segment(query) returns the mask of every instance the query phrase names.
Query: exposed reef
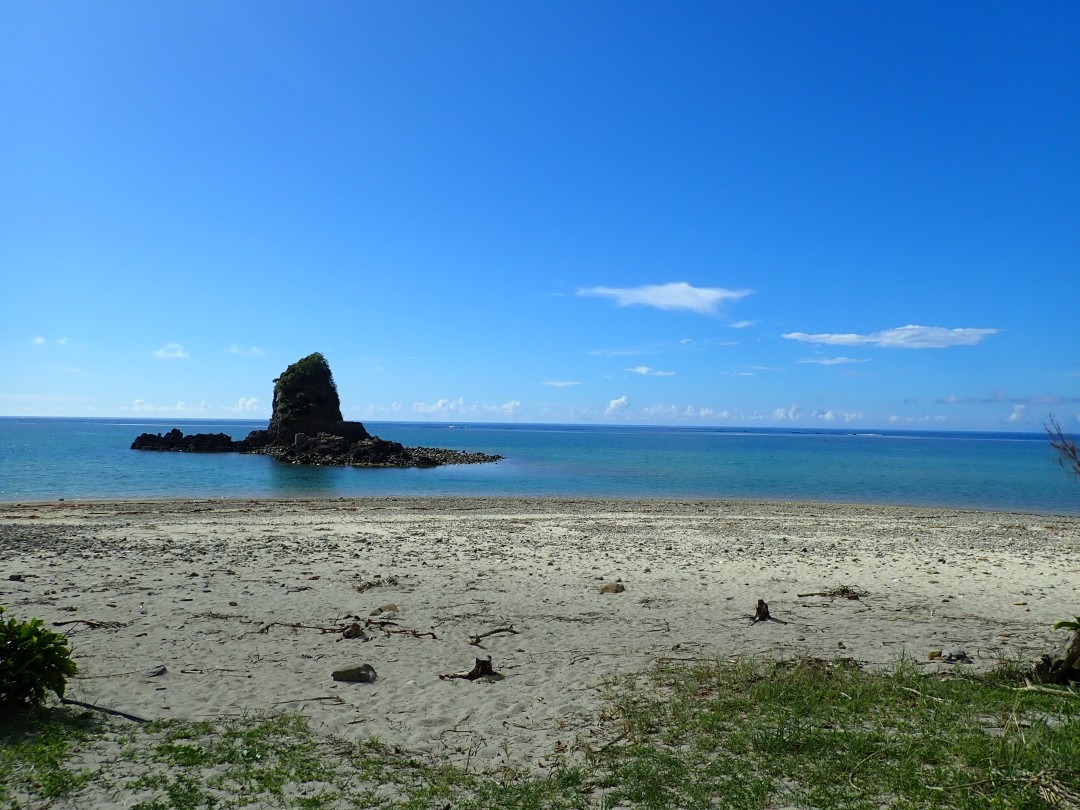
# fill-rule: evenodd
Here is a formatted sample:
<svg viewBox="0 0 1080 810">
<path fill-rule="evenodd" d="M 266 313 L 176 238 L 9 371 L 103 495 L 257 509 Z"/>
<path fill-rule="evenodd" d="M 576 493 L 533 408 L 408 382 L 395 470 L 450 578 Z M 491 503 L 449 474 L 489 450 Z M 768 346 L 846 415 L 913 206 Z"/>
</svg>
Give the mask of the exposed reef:
<svg viewBox="0 0 1080 810">
<path fill-rule="evenodd" d="M 266 455 L 286 463 L 329 466 L 397 467 L 430 467 L 452 464 L 472 464 L 498 461 L 503 456 L 427 447 L 411 448 L 370 435 L 362 423 L 343 420 L 336 385 L 327 362 L 321 353 L 314 353 L 292 364 L 275 381 L 272 415 L 267 429 L 252 431 L 245 439 L 237 441 L 223 433 L 185 435 L 175 428 L 165 434 L 143 433 L 134 440 L 130 449 L 172 452 L 234 452 Z"/>
</svg>

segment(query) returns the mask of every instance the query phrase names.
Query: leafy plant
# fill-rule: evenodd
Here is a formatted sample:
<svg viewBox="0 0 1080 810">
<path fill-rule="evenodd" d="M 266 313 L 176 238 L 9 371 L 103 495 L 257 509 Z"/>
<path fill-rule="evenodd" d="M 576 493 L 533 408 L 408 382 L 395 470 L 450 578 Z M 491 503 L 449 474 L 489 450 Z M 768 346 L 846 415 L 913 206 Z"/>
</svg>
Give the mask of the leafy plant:
<svg viewBox="0 0 1080 810">
<path fill-rule="evenodd" d="M 1076 616 L 1074 621 L 1065 620 L 1057 622 L 1053 625 L 1053 629 L 1057 630 L 1062 629 L 1076 631 L 1080 632 L 1080 616 Z"/>
<path fill-rule="evenodd" d="M 66 637 L 45 627 L 43 621 L 37 618 L 26 621 L 3 618 L 4 608 L 0 606 L 0 707 L 26 708 L 38 705 L 44 701 L 47 692 L 51 691 L 63 698 L 68 677 L 75 674 L 77 666 L 71 656 Z"/>
</svg>

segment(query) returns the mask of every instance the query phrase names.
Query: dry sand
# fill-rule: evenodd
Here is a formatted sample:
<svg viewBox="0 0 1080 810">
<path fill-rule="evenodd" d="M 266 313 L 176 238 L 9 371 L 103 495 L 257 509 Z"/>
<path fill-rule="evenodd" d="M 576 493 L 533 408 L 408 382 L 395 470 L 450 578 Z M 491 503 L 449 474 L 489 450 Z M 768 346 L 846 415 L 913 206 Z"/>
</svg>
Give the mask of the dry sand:
<svg viewBox="0 0 1080 810">
<path fill-rule="evenodd" d="M 606 680 L 643 669 L 659 657 L 707 658 L 749 655 L 847 657 L 876 666 L 907 656 L 933 669 L 952 665 L 930 662 L 931 651 L 965 652 L 975 667 L 991 667 L 998 659 L 1035 658 L 1062 640 L 1051 623 L 1080 614 L 1080 517 L 847 505 L 792 503 L 429 498 L 403 499 L 118 502 L 0 505 L 0 603 L 16 618 L 40 617 L 68 633 L 80 670 L 67 696 L 149 718 L 195 719 L 270 710 L 300 710 L 318 729 L 352 737 L 373 736 L 423 755 L 491 764 L 534 765 L 591 731 Z M 441 680 L 438 675 L 468 671 L 480 655 L 490 655 L 502 681 Z M 335 683 L 332 670 L 367 663 L 378 672 L 375 683 Z M 804 595 L 842 586 L 862 589 L 863 599 Z M 363 638 L 343 639 L 339 628 L 371 620 Z M 752 622 L 757 599 L 765 599 L 776 621 Z M 509 626 L 519 632 L 492 634 L 473 647 L 469 637 Z M 603 583 L 624 584 L 622 593 L 600 593 Z"/>
</svg>

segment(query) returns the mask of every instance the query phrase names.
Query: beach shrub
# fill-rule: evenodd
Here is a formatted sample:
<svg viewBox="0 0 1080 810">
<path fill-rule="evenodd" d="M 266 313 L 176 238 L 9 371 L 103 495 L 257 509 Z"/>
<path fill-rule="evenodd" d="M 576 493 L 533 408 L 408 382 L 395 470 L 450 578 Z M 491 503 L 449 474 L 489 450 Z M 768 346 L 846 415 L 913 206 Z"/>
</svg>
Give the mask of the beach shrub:
<svg viewBox="0 0 1080 810">
<path fill-rule="evenodd" d="M 64 695 L 67 679 L 77 671 L 77 665 L 71 657 L 67 637 L 45 627 L 41 618 L 23 621 L 12 618 L 4 620 L 4 608 L 0 606 L 0 706 L 6 709 L 34 707 L 42 703 L 48 691 L 55 692 L 60 698 Z"/>
</svg>

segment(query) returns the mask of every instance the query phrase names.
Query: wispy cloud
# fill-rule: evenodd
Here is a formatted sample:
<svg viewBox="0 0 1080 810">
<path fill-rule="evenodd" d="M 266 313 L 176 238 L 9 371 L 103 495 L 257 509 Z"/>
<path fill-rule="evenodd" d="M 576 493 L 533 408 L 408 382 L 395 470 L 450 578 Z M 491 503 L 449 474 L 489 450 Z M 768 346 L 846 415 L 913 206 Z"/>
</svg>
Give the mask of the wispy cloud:
<svg viewBox="0 0 1080 810">
<path fill-rule="evenodd" d="M 845 357 L 837 357 L 833 358 L 807 358 L 796 361 L 801 364 L 814 364 L 828 366 L 835 365 L 864 363 L 869 362 L 869 359 L 861 359 Z"/>
<path fill-rule="evenodd" d="M 628 409 L 630 405 L 629 398 L 625 395 L 610 401 L 608 406 L 605 410 L 605 416 L 616 416 L 625 413 Z"/>
<path fill-rule="evenodd" d="M 453 400 L 446 398 L 442 398 L 432 403 L 414 402 L 412 406 L 412 410 L 418 413 L 433 414 L 458 414 L 475 412 L 475 406 L 467 406 L 463 398 Z"/>
<path fill-rule="evenodd" d="M 177 359 L 188 359 L 190 356 L 180 343 L 170 342 L 153 352 L 153 356 L 158 359 L 166 360 Z"/>
<path fill-rule="evenodd" d="M 576 291 L 578 296 L 598 297 L 612 299 L 620 307 L 639 305 L 667 311 L 688 311 L 700 314 L 715 315 L 722 304 L 738 300 L 751 294 L 752 290 L 731 290 L 715 287 L 709 288 L 692 286 L 684 281 L 657 285 L 645 285 L 631 288 L 597 287 L 586 288 Z"/>
<path fill-rule="evenodd" d="M 656 349 L 596 349 L 589 352 L 590 356 L 609 357 L 627 357 L 636 356 L 644 354 L 656 354 Z"/>
<path fill-rule="evenodd" d="M 773 421 L 798 421 L 801 417 L 801 408 L 796 403 L 787 408 L 775 408 L 772 415 Z"/>
<path fill-rule="evenodd" d="M 863 418 L 863 412 L 851 412 L 835 411 L 830 409 L 825 411 L 819 411 L 814 414 L 816 418 L 824 421 L 831 422 L 837 421 L 850 422 L 859 420 Z"/>
<path fill-rule="evenodd" d="M 568 381 L 557 380 L 553 381 L 546 381 L 542 383 L 543 385 L 558 388 L 562 388 L 582 385 L 582 383 L 578 381 Z"/>
<path fill-rule="evenodd" d="M 246 349 L 234 343 L 227 348 L 228 353 L 249 357 L 261 356 L 265 354 L 265 351 L 261 348 L 257 346 L 251 346 Z"/>
<path fill-rule="evenodd" d="M 1073 396 L 1069 397 L 1053 394 L 1049 394 L 1022 396 L 1008 396 L 1005 391 L 999 389 L 984 397 L 961 397 L 954 395 L 949 395 L 937 400 L 937 404 L 954 405 L 969 405 L 973 404 L 986 405 L 1006 404 L 1023 405 L 1051 406 L 1076 403 L 1080 401 L 1080 397 Z"/>
<path fill-rule="evenodd" d="M 62 337 L 51 341 L 52 344 L 61 348 L 69 347 L 78 348 L 68 337 Z M 31 339 L 31 344 L 35 346 L 45 346 L 50 344 L 50 340 L 43 336 L 36 336 Z"/>
<path fill-rule="evenodd" d="M 205 413 L 209 408 L 208 404 L 203 400 L 197 405 L 190 405 L 181 400 L 174 405 L 156 405 L 141 399 L 136 399 L 129 408 L 122 409 L 142 413 L 164 412 L 171 413 Z"/>
<path fill-rule="evenodd" d="M 432 403 L 414 402 L 412 406 L 413 412 L 434 415 L 454 416 L 471 415 L 482 413 L 503 416 L 513 416 L 520 408 L 521 404 L 517 399 L 498 404 L 484 403 L 467 403 L 462 397 L 456 399 L 442 398 Z"/>
<path fill-rule="evenodd" d="M 226 406 L 226 410 L 233 412 L 252 412 L 258 410 L 258 404 L 259 400 L 256 398 L 247 398 L 241 397 L 234 406 Z"/>
<path fill-rule="evenodd" d="M 786 339 L 815 344 L 851 346 L 870 345 L 882 348 L 923 349 L 934 349 L 978 345 L 984 338 L 999 333 L 999 329 L 929 327 L 916 325 L 909 325 L 866 334 L 842 333 L 809 334 L 800 332 L 785 333 L 780 336 Z"/>
<path fill-rule="evenodd" d="M 744 329 L 749 328 L 756 325 L 757 321 L 751 320 L 741 320 L 728 324 L 729 328 L 740 329 Z"/>
<path fill-rule="evenodd" d="M 640 365 L 632 368 L 624 369 L 628 372 L 644 376 L 658 376 L 663 377 L 674 376 L 676 372 L 670 371 L 657 370 L 647 366 Z"/>
</svg>

